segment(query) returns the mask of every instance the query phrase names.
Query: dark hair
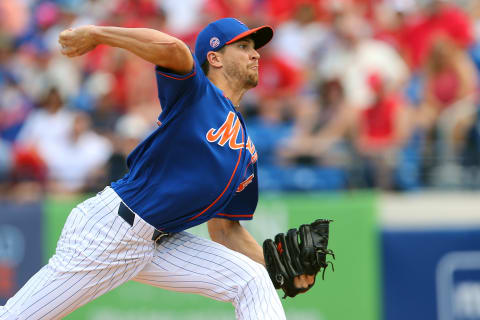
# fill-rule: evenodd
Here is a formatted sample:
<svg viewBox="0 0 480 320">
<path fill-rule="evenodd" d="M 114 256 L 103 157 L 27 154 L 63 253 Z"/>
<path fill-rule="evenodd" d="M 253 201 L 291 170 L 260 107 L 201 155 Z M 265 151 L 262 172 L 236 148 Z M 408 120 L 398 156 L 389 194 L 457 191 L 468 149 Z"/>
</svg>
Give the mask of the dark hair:
<svg viewBox="0 0 480 320">
<path fill-rule="evenodd" d="M 206 76 L 207 74 L 208 76 L 209 68 L 209 63 L 207 59 L 201 66 L 201 68 Z"/>
</svg>

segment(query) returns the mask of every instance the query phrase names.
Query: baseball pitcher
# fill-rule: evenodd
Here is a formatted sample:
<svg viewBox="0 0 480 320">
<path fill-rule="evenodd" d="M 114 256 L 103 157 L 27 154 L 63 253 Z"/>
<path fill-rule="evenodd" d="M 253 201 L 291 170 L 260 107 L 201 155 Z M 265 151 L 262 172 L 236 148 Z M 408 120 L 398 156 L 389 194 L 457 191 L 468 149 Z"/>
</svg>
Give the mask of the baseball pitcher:
<svg viewBox="0 0 480 320">
<path fill-rule="evenodd" d="M 274 31 L 268 25 L 251 29 L 232 17 L 209 23 L 198 35 L 194 55 L 181 40 L 153 29 L 86 26 L 63 31 L 59 37 L 62 53 L 69 57 L 81 56 L 102 44 L 127 50 L 154 65 L 162 111 L 158 119 L 158 128 L 132 151 L 127 160 L 129 171 L 123 178 L 113 183 L 95 196 L 81 203 L 71 211 L 60 236 L 55 253 L 46 265 L 25 284 L 0 310 L 0 320 L 27 319 L 60 319 L 78 308 L 127 281 L 132 280 L 169 290 L 198 294 L 234 304 L 237 319 L 286 319 L 276 288 L 282 288 L 288 297 L 306 291 L 313 285 L 316 273 L 327 267 L 329 220 L 319 220 L 279 235 L 260 246 L 238 221 L 253 219 L 258 198 L 257 153 L 237 108 L 244 93 L 257 85 L 260 54 L 256 51 L 271 40 Z M 211 240 L 201 238 L 184 231 L 207 221 Z"/>
</svg>

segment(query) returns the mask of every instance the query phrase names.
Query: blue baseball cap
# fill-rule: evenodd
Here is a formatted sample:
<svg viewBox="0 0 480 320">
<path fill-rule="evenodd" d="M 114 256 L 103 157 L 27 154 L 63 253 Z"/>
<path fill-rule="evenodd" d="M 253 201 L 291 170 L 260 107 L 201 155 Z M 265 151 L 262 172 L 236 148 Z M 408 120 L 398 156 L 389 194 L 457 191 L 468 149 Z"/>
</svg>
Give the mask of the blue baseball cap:
<svg viewBox="0 0 480 320">
<path fill-rule="evenodd" d="M 210 51 L 217 51 L 226 45 L 234 42 L 249 36 L 254 40 L 255 45 L 255 49 L 261 48 L 271 40 L 273 36 L 273 29 L 269 26 L 262 26 L 254 29 L 250 29 L 242 22 L 234 18 L 223 18 L 207 25 L 198 35 L 195 46 L 195 56 L 201 65 L 206 61 L 207 53 Z"/>
</svg>

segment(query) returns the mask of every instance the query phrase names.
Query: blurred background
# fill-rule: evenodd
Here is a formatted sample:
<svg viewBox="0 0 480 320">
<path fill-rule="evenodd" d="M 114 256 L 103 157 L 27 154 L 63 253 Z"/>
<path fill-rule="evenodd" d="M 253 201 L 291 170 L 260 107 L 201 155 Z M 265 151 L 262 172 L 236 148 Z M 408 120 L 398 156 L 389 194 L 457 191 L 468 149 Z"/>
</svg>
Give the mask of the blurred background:
<svg viewBox="0 0 480 320">
<path fill-rule="evenodd" d="M 89 24 L 154 28 L 176 36 L 193 48 L 196 35 L 208 22 L 232 15 L 252 27 L 268 23 L 276 30 L 272 43 L 260 50 L 260 84 L 243 98 L 241 109 L 258 153 L 261 197 L 254 221 L 244 224 L 258 240 L 321 217 L 333 219 L 331 247 L 337 252 L 336 273 L 328 272 L 307 295 L 284 301 L 288 319 L 327 320 L 350 319 L 480 319 L 480 105 L 478 99 L 480 72 L 480 1 L 476 0 L 60 0 L 0 0 L 0 305 L 13 295 L 33 273 L 49 260 L 67 215 L 76 204 L 125 174 L 127 154 L 154 129 L 161 107 L 158 102 L 153 66 L 126 52 L 101 45 L 85 56 L 69 59 L 60 54 L 57 35 L 66 28 Z M 72 314 L 68 319 L 233 319 L 233 307 L 196 296 L 169 293 L 130 282 Z M 207 236 L 204 226 L 192 231 Z"/>
</svg>

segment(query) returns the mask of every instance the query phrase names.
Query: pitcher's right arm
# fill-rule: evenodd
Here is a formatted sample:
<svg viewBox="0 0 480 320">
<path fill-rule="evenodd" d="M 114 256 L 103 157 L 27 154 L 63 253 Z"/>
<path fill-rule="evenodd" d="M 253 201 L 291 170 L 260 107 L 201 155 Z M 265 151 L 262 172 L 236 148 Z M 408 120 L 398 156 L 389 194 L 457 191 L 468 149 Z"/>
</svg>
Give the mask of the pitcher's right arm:
<svg viewBox="0 0 480 320">
<path fill-rule="evenodd" d="M 180 40 L 167 34 L 153 29 L 143 28 L 127 28 L 89 25 L 65 30 L 59 34 L 59 42 L 62 46 L 62 54 L 70 57 L 74 57 L 82 55 L 92 50 L 98 45 L 103 44 L 128 50 L 143 59 L 156 65 L 169 70 L 174 73 L 181 74 L 188 74 L 192 69 L 194 64 L 192 55 L 187 45 Z"/>
</svg>

